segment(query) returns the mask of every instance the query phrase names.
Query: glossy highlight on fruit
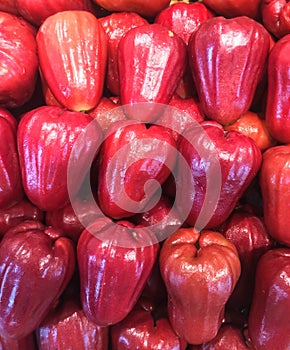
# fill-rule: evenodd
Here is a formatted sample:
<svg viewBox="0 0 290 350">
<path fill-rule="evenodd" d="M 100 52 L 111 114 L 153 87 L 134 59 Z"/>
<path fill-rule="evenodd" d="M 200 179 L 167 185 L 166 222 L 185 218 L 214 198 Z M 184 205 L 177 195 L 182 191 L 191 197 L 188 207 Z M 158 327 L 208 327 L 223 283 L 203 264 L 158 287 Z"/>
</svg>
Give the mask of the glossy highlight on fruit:
<svg viewBox="0 0 290 350">
<path fill-rule="evenodd" d="M 103 92 L 107 55 L 107 42 L 106 35 L 98 19 L 91 13 L 87 11 L 63 11 L 49 17 L 45 20 L 39 29 L 37 35 L 37 44 L 41 70 L 43 78 L 57 101 L 66 108 L 73 111 L 86 111 L 95 107 L 99 101 Z"/>
<path fill-rule="evenodd" d="M 38 66 L 38 62 L 36 41 L 35 37 L 36 31 L 29 23 L 22 18 L 5 12 L 0 12 L 0 77 L 1 81 L 0 92 L 0 107 L 13 108 L 23 106 L 31 97 L 34 90 L 37 76 Z"/>
<path fill-rule="evenodd" d="M 269 47 L 269 35 L 263 26 L 255 20 L 244 16 L 227 19 L 221 16 L 217 16 L 202 23 L 196 32 L 191 36 L 189 44 L 189 62 L 191 66 L 192 74 L 203 109 L 207 117 L 217 121 L 222 124 L 229 124 L 234 122 L 249 109 L 252 102 L 257 85 L 261 77 L 268 53 Z"/>
</svg>

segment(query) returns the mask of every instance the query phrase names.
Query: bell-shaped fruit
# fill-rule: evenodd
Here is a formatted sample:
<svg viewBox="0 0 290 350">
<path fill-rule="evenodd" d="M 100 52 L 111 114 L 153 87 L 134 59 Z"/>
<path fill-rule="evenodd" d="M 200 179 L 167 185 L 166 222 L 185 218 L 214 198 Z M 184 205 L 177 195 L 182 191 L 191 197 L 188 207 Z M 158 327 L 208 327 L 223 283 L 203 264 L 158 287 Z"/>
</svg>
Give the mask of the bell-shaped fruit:
<svg viewBox="0 0 290 350">
<path fill-rule="evenodd" d="M 201 23 L 198 29 L 191 37 L 189 43 L 189 62 L 191 66 L 192 74 L 203 109 L 208 118 L 215 120 L 223 124 L 228 124 L 235 121 L 250 108 L 255 92 L 258 83 L 262 75 L 269 49 L 269 34 L 261 24 L 254 20 L 244 16 L 228 19 L 218 16 Z"/>
<path fill-rule="evenodd" d="M 75 265 L 75 257 L 74 248 L 71 240 L 62 236 L 62 232 L 51 227 L 46 227 L 42 223 L 34 221 L 26 221 L 16 226 L 8 231 L 3 238 L 0 244 L 0 334 L 5 337 L 17 339 L 25 337 L 33 331 L 40 323 L 52 307 L 66 287 L 73 274 Z"/>
<path fill-rule="evenodd" d="M 18 149 L 24 189 L 29 200 L 41 209 L 47 211 L 56 210 L 61 208 L 68 204 L 70 196 L 72 197 L 77 193 L 90 166 L 90 159 L 92 155 L 97 152 L 98 146 L 102 135 L 99 125 L 87 114 L 80 112 L 72 112 L 60 107 L 54 106 L 43 106 L 26 113 L 21 119 L 18 130 Z M 74 183 L 69 186 L 68 175 L 71 163 L 75 164 L 73 178 Z M 85 137 L 82 143 L 79 137 Z"/>
<path fill-rule="evenodd" d="M 47 18 L 40 27 L 37 34 L 37 43 L 40 65 L 40 69 L 49 89 L 59 103 L 63 106 L 70 110 L 77 111 L 86 111 L 95 107 L 101 98 L 103 90 L 107 60 L 107 38 L 102 26 L 96 17 L 91 12 L 74 10 L 59 12 Z"/>
</svg>

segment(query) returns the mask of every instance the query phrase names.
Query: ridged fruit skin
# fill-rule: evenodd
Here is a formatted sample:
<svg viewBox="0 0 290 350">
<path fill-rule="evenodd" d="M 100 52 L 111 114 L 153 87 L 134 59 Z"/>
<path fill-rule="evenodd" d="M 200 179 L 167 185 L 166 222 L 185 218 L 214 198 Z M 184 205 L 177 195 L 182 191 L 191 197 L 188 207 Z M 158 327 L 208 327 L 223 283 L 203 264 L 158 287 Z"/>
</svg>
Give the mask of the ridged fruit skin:
<svg viewBox="0 0 290 350">
<path fill-rule="evenodd" d="M 250 108 L 255 92 L 258 83 L 262 75 L 269 49 L 269 34 L 261 24 L 250 18 L 242 16 L 229 19 L 222 17 L 215 17 L 206 21 L 201 24 L 196 32 L 194 32 L 189 41 L 189 61 L 197 92 L 203 109 L 208 118 L 215 120 L 223 124 L 233 123 L 235 121 Z"/>
<path fill-rule="evenodd" d="M 113 326 L 111 330 L 112 350 L 123 350 L 138 349 L 142 348 L 144 350 L 159 349 L 186 350 L 187 343 L 178 337 L 172 328 L 167 317 L 162 317 L 155 319 L 153 315 L 149 311 L 142 309 L 135 309 L 121 322 Z"/>
<path fill-rule="evenodd" d="M 62 236 L 62 232 L 54 228 L 44 226 L 41 222 L 33 221 L 26 221 L 14 227 L 7 232 L 0 243 L 0 334 L 5 337 L 9 338 L 18 339 L 25 337 L 35 330 L 45 316 L 57 301 L 67 285 L 73 274 L 75 266 L 75 256 L 74 247 L 71 240 Z"/>
<path fill-rule="evenodd" d="M 30 201 L 44 211 L 50 211 L 59 209 L 65 206 L 69 201 L 68 174 L 69 168 L 69 164 L 79 164 L 78 168 L 74 175 L 74 186 L 69 188 L 71 197 L 75 196 L 81 185 L 83 180 L 89 167 L 89 159 L 93 152 L 97 152 L 98 145 L 102 136 L 100 128 L 96 122 L 93 125 L 93 119 L 85 113 L 79 112 L 72 112 L 60 107 L 54 106 L 43 106 L 25 113 L 19 123 L 17 139 L 20 165 L 24 190 Z M 89 130 L 86 134 L 92 137 L 85 142 L 80 142 L 73 148 L 79 136 L 84 134 L 85 130 Z"/>
<path fill-rule="evenodd" d="M 191 228 L 182 228 L 178 230 L 168 238 L 163 244 L 160 253 L 159 261 L 161 274 L 167 289 L 168 297 L 168 311 L 170 323 L 175 331 L 181 338 L 186 340 L 190 344 L 200 344 L 211 340 L 217 335 L 218 331 L 222 324 L 225 305 L 234 289 L 240 275 L 240 262 L 237 251 L 234 245 L 230 242 L 219 232 L 205 230 L 202 234 L 190 227 Z"/>
<path fill-rule="evenodd" d="M 168 104 L 174 93 L 183 75 L 186 64 L 186 46 L 182 39 L 167 28 L 157 24 L 149 24 L 131 29 L 120 41 L 118 49 L 118 63 L 120 86 L 120 98 L 122 105 L 133 105 L 137 103 L 147 103 L 141 116 L 136 114 L 134 110 L 126 109 L 126 112 L 131 119 L 137 119 L 141 117 L 144 122 L 151 122 L 157 119 L 160 115 L 160 106 L 154 104 Z"/>
<path fill-rule="evenodd" d="M 99 20 L 103 27 L 107 35 L 108 49 L 108 63 L 106 79 L 106 84 L 108 88 L 112 94 L 118 96 L 120 92 L 119 82 L 118 61 L 118 46 L 121 39 L 130 29 L 143 25 L 148 24 L 147 20 L 136 13 L 132 12 L 114 12 L 109 15 L 101 18 Z"/>
<path fill-rule="evenodd" d="M 185 159 L 190 169 L 190 176 L 183 166 L 183 160 L 180 156 L 177 161 L 178 167 L 177 185 L 181 196 L 184 200 L 180 202 L 180 207 L 181 213 L 187 206 L 189 202 L 191 208 L 186 222 L 192 226 L 196 226 L 200 229 L 207 228 L 214 228 L 221 224 L 227 219 L 234 209 L 242 195 L 257 174 L 260 168 L 262 160 L 262 154 L 257 144 L 250 138 L 238 132 L 234 131 L 225 132 L 219 123 L 212 121 L 206 121 L 201 123 L 202 128 L 198 128 L 194 125 L 186 130 L 182 135 L 178 144 L 178 151 Z M 217 204 L 213 207 L 209 204 L 214 201 Z M 215 193 L 213 195 L 213 187 L 210 185 L 213 184 Z"/>
<path fill-rule="evenodd" d="M 1 81 L 0 92 L 0 107 L 9 108 L 19 107 L 25 104 L 32 96 L 35 87 L 38 69 L 37 45 L 35 36 L 36 32 L 32 26 L 22 18 L 5 12 L 0 12 L 0 77 Z"/>
<path fill-rule="evenodd" d="M 289 312 L 290 306 L 290 286 L 289 282 L 290 276 L 290 249 L 286 248 L 278 248 L 266 252 L 260 259 L 257 267 L 255 283 L 255 289 L 248 321 L 248 327 L 249 335 L 256 350 L 267 350 L 273 348 L 288 350 L 290 342 L 290 316 Z"/>
<path fill-rule="evenodd" d="M 154 265 L 157 259 L 157 254 L 159 249 L 159 245 L 154 235 L 149 228 L 137 227 L 127 221 L 114 222 L 108 218 L 101 218 L 92 223 L 87 229 L 83 231 L 79 239 L 77 249 L 77 256 L 80 275 L 80 295 L 83 309 L 87 317 L 98 325 L 103 326 L 107 326 L 118 323 L 126 317 L 135 305 L 142 292 L 147 280 L 151 274 Z"/>
<path fill-rule="evenodd" d="M 269 131 L 274 138 L 282 143 L 290 143 L 290 75 L 289 73 L 290 57 L 289 53 L 290 49 L 290 33 L 276 42 L 269 55 L 268 66 L 268 90 L 265 120 Z"/>
<path fill-rule="evenodd" d="M 56 308 L 51 311 L 36 330 L 37 343 L 41 350 L 61 349 L 90 350 L 104 350 L 108 349 L 108 327 L 101 327 L 88 320 L 78 302 L 72 298 L 68 298 L 66 297 Z"/>
<path fill-rule="evenodd" d="M 39 29 L 36 38 L 40 65 L 40 69 L 49 89 L 59 103 L 66 108 L 73 111 L 86 111 L 95 107 L 102 96 L 107 62 L 107 40 L 106 35 L 98 19 L 91 13 L 87 11 L 63 11 L 49 17 L 45 20 Z"/>
<path fill-rule="evenodd" d="M 290 223 L 289 219 L 290 201 L 290 194 L 289 190 L 290 180 L 290 145 L 280 145 L 268 149 L 263 155 L 263 160 L 260 173 L 260 185 L 263 199 L 264 219 L 267 228 L 270 235 L 277 241 L 290 246 Z"/>
</svg>

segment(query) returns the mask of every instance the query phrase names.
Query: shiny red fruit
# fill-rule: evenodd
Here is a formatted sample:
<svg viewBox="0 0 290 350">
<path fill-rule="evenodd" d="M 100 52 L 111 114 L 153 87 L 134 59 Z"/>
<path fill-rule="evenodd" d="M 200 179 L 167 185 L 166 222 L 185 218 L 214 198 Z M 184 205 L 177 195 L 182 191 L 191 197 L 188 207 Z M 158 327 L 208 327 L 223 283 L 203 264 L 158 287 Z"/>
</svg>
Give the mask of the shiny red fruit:
<svg viewBox="0 0 290 350">
<path fill-rule="evenodd" d="M 40 27 L 37 34 L 37 45 L 41 72 L 51 92 L 60 104 L 70 110 L 75 111 L 86 111 L 95 107 L 102 96 L 104 84 L 107 56 L 107 40 L 106 35 L 98 19 L 91 13 L 87 11 L 62 11 L 47 18 Z"/>
<path fill-rule="evenodd" d="M 290 143 L 290 77 L 289 72 L 290 58 L 289 54 L 290 48 L 290 33 L 276 42 L 269 54 L 268 67 L 268 90 L 265 119 L 266 121 L 266 125 L 271 135 L 277 140 L 282 143 Z"/>
<path fill-rule="evenodd" d="M 145 350 L 158 349 L 185 350 L 187 343 L 178 337 L 172 328 L 168 319 L 164 317 L 156 319 L 148 311 L 136 309 L 132 311 L 123 321 L 113 326 L 111 330 L 112 346 L 112 350 L 123 350 L 140 349 Z"/>
<path fill-rule="evenodd" d="M 156 260 L 159 246 L 155 237 L 149 228 L 136 227 L 127 221 L 114 222 L 108 218 L 101 218 L 90 225 L 82 233 L 78 242 L 77 251 L 78 264 L 80 275 L 80 294 L 83 309 L 87 317 L 98 325 L 103 326 L 107 326 L 118 323 L 126 317 L 133 308 L 141 294 L 147 280 L 151 273 Z"/>
<path fill-rule="evenodd" d="M 71 278 L 73 274 L 75 265 L 75 257 L 74 248 L 71 240 L 62 236 L 62 232 L 56 229 L 44 226 L 42 223 L 34 221 L 26 221 L 9 230 L 3 238 L 0 244 L 0 332 L 3 337 L 18 339 L 26 336 L 32 332 L 39 324 L 56 302 Z"/>
<path fill-rule="evenodd" d="M 118 219 L 122 218 L 129 217 L 143 210 L 150 201 L 157 189 L 156 182 L 162 185 L 169 175 L 174 166 L 176 158 L 176 145 L 173 138 L 166 128 L 158 125 L 152 125 L 148 129 L 144 123 L 129 121 L 114 123 L 108 133 L 101 147 L 99 155 L 97 190 L 98 198 L 98 202 L 103 212 L 110 217 Z"/>
<path fill-rule="evenodd" d="M 88 320 L 80 306 L 76 300 L 66 297 L 56 308 L 51 311 L 36 330 L 37 342 L 40 350 L 46 350 L 56 349 L 87 350 L 104 350 L 108 349 L 109 335 L 109 331 L 108 327 L 101 327 Z"/>
<path fill-rule="evenodd" d="M 162 110 L 159 104 L 168 104 L 174 93 L 184 73 L 186 64 L 186 45 L 180 37 L 167 28 L 158 24 L 149 24 L 134 28 L 125 34 L 120 41 L 118 49 L 118 63 L 120 86 L 120 97 L 122 105 L 133 105 L 137 103 L 145 103 L 142 113 L 137 113 L 129 108 L 124 109 L 129 118 L 143 121 L 148 123 L 154 121 L 159 117 Z"/>
<path fill-rule="evenodd" d="M 148 24 L 147 20 L 134 12 L 114 12 L 109 15 L 101 18 L 99 20 L 103 27 L 107 35 L 108 49 L 108 63 L 106 79 L 106 84 L 110 92 L 115 95 L 120 95 L 120 86 L 118 66 L 118 46 L 121 39 L 130 29 L 143 25 Z"/>
<path fill-rule="evenodd" d="M 19 13 L 23 18 L 37 26 L 41 25 L 46 18 L 57 13 L 57 12 L 69 10 L 92 10 L 92 5 L 90 0 L 70 0 L 69 2 L 65 0 L 51 0 L 53 1 L 36 0 L 32 1 L 28 0 L 15 0 L 16 5 Z"/>
<path fill-rule="evenodd" d="M 23 191 L 21 178 L 21 174 L 19 164 L 19 158 L 17 149 L 16 130 L 13 117 L 9 114 L 5 113 L 2 109 L 0 112 L 0 137 L 1 141 L 0 146 L 0 210 L 6 209 L 14 205 L 22 200 L 23 196 Z"/>
<path fill-rule="evenodd" d="M 234 245 L 225 238 L 220 233 L 212 231 L 197 232 L 194 228 L 185 228 L 178 230 L 167 239 L 163 244 L 160 253 L 159 261 L 161 274 L 167 289 L 168 295 L 168 310 L 170 323 L 175 331 L 181 338 L 186 340 L 190 344 L 200 344 L 211 340 L 216 336 L 223 321 L 225 305 L 234 289 L 240 275 L 240 263 L 237 251 Z"/>
<path fill-rule="evenodd" d="M 269 35 L 265 28 L 258 22 L 248 17 L 242 16 L 229 19 L 218 16 L 201 23 L 198 29 L 191 37 L 189 43 L 189 62 L 191 66 L 192 75 L 195 82 L 197 92 L 204 112 L 208 118 L 215 120 L 222 124 L 228 124 L 233 122 L 250 109 L 257 85 L 262 75 L 264 67 L 269 50 Z"/>
<path fill-rule="evenodd" d="M 38 69 L 38 62 L 36 42 L 35 36 L 36 32 L 32 26 L 22 18 L 5 12 L 0 12 L 0 77 L 1 81 L 0 92 L 0 106 L 8 108 L 13 108 L 21 106 L 27 102 L 32 96 L 35 87 Z"/>
<path fill-rule="evenodd" d="M 269 251 L 264 254 L 259 261 L 256 272 L 255 287 L 249 318 L 248 328 L 250 337 L 255 348 L 259 350 L 266 350 L 274 348 L 279 348 L 285 350 L 289 348 L 290 340 L 290 316 L 289 312 L 290 308 L 290 249 L 284 248 L 278 248 Z"/>
<path fill-rule="evenodd" d="M 81 186 L 83 180 L 90 166 L 89 159 L 93 153 L 97 153 L 98 146 L 102 136 L 100 128 L 89 115 L 79 112 L 72 112 L 62 108 L 54 106 L 42 106 L 27 113 L 23 116 L 19 124 L 18 131 L 18 149 L 24 190 L 30 201 L 36 205 L 41 209 L 47 211 L 57 210 L 65 206 L 69 201 L 69 195 L 74 196 Z M 69 164 L 73 163 L 78 165 L 74 175 L 74 184 L 70 188 L 70 192 L 68 186 L 68 178 Z M 86 141 L 80 142 L 73 148 L 81 134 L 82 136 L 89 124 L 90 126 L 90 132 L 85 134 L 90 136 Z"/>
</svg>

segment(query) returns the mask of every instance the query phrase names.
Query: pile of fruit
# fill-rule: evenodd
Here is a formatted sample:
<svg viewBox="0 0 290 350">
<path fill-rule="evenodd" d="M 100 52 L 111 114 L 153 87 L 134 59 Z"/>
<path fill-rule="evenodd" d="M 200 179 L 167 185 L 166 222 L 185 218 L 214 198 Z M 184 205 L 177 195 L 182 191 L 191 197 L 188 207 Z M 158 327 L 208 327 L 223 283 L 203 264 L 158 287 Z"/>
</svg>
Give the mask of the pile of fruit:
<svg viewBox="0 0 290 350">
<path fill-rule="evenodd" d="M 190 2 L 163 0 L 2 0 L 0 4 L 0 271 L 0 349 L 7 350 L 68 350 L 147 349 L 158 350 L 247 350 L 290 350 L 290 164 L 290 2 L 283 0 L 207 0 Z"/>
</svg>

